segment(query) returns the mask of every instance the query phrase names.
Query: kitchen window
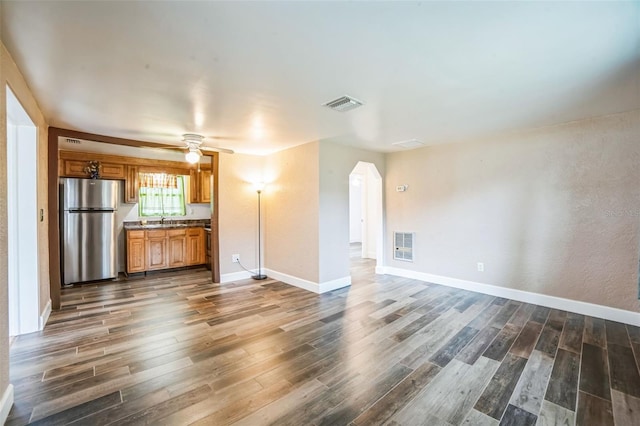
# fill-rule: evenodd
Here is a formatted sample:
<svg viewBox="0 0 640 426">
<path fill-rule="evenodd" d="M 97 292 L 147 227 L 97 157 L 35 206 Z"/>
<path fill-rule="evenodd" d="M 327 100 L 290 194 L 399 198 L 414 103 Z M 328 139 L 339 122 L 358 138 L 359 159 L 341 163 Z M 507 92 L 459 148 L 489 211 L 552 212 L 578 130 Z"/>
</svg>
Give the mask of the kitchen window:
<svg viewBox="0 0 640 426">
<path fill-rule="evenodd" d="M 186 216 L 185 185 L 183 176 L 160 173 L 139 173 L 139 216 Z"/>
</svg>

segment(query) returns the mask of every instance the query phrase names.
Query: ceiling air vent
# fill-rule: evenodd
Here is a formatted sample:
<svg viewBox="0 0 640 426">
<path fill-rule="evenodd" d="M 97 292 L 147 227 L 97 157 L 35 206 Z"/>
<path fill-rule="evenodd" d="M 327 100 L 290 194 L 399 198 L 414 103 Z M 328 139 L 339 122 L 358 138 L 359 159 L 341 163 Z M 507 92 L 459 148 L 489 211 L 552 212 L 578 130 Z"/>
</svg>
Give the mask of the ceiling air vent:
<svg viewBox="0 0 640 426">
<path fill-rule="evenodd" d="M 425 143 L 419 140 L 415 139 L 411 139 L 409 140 L 392 143 L 393 146 L 407 149 L 411 149 L 420 147 L 425 146 Z"/>
<path fill-rule="evenodd" d="M 73 144 L 81 144 L 81 141 L 77 139 L 66 138 L 66 143 Z"/>
<path fill-rule="evenodd" d="M 414 256 L 413 249 L 414 247 L 415 233 L 399 232 L 394 232 L 394 259 L 404 261 L 413 262 Z"/>
<path fill-rule="evenodd" d="M 347 95 L 346 95 L 337 99 L 321 104 L 336 111 L 345 112 L 354 109 L 363 105 L 363 102 L 360 101 Z"/>
</svg>

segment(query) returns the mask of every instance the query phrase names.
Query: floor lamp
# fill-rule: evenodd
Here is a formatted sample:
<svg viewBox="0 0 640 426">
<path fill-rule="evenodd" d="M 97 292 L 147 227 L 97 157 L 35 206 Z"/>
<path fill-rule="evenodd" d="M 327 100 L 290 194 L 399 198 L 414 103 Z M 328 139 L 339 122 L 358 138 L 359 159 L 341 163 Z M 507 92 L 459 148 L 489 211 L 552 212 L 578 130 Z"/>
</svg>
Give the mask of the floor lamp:
<svg viewBox="0 0 640 426">
<path fill-rule="evenodd" d="M 255 188 L 257 192 L 258 198 L 258 269 L 257 274 L 252 276 L 253 280 L 263 280 L 267 278 L 266 274 L 262 274 L 261 263 L 261 192 L 263 191 L 265 184 L 261 182 L 255 184 Z"/>
</svg>

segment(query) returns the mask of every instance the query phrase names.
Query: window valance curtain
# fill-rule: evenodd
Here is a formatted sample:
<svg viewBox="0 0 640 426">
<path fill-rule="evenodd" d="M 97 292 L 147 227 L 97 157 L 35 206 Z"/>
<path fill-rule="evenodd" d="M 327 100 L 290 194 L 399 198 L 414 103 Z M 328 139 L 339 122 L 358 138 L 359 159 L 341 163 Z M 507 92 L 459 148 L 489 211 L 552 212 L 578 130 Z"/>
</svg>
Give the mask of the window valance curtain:
<svg viewBox="0 0 640 426">
<path fill-rule="evenodd" d="M 177 189 L 179 184 L 178 181 L 179 180 L 177 175 L 168 174 L 164 173 L 139 173 L 139 187 L 152 188 L 156 188 Z"/>
<path fill-rule="evenodd" d="M 186 204 L 184 188 L 184 180 L 182 176 L 164 174 L 144 173 L 140 173 L 139 178 L 139 216 L 186 216 Z"/>
</svg>

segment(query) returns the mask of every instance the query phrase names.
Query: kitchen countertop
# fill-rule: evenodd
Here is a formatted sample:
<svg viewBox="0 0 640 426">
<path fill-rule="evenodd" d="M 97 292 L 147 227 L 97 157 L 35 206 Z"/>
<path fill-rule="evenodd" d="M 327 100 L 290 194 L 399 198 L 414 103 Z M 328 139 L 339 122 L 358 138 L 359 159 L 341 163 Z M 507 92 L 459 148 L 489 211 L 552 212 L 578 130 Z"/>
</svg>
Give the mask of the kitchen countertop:
<svg viewBox="0 0 640 426">
<path fill-rule="evenodd" d="M 206 229 L 210 226 L 205 221 L 199 220 L 194 220 L 192 221 L 181 221 L 178 223 L 160 223 L 160 221 L 148 222 L 147 224 L 143 224 L 140 222 L 124 222 L 124 230 L 143 230 L 166 229 L 171 229 L 194 228 L 201 227 Z"/>
</svg>

